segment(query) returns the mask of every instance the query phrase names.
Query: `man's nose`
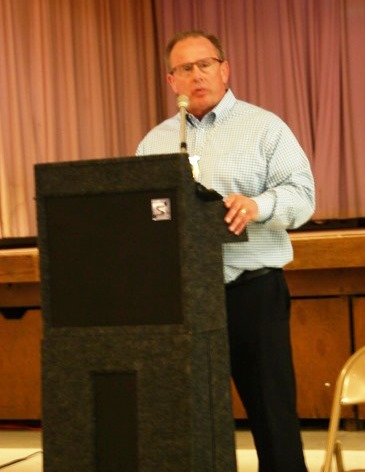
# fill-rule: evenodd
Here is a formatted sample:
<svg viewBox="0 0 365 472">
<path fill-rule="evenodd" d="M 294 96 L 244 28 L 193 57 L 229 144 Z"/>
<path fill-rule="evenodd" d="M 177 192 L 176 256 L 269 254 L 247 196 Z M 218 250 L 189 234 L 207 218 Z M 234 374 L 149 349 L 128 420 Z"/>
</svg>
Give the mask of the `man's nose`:
<svg viewBox="0 0 365 472">
<path fill-rule="evenodd" d="M 201 69 L 199 68 L 197 64 L 193 64 L 192 66 L 191 75 L 195 77 L 201 77 L 203 73 Z"/>
</svg>

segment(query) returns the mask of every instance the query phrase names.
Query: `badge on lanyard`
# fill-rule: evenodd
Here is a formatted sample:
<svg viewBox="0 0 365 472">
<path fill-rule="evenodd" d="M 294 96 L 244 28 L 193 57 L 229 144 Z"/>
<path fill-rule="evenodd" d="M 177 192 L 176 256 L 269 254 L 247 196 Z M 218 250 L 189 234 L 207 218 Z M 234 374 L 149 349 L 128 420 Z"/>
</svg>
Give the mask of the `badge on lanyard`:
<svg viewBox="0 0 365 472">
<path fill-rule="evenodd" d="M 193 177 L 195 181 L 198 181 L 200 176 L 200 171 L 198 163 L 200 159 L 200 156 L 196 155 L 192 156 L 189 156 L 189 161 L 192 171 Z"/>
</svg>

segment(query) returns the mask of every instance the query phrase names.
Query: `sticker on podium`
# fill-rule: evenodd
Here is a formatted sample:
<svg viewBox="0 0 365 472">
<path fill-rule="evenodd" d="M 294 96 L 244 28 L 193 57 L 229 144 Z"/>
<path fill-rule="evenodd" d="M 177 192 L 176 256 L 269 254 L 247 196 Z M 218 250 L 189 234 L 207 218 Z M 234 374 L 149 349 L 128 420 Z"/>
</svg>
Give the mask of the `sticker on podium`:
<svg viewBox="0 0 365 472">
<path fill-rule="evenodd" d="M 169 198 L 161 198 L 159 199 L 152 199 L 151 201 L 152 219 L 155 221 L 159 221 L 170 220 L 172 219 L 171 212 L 171 202 Z"/>
</svg>

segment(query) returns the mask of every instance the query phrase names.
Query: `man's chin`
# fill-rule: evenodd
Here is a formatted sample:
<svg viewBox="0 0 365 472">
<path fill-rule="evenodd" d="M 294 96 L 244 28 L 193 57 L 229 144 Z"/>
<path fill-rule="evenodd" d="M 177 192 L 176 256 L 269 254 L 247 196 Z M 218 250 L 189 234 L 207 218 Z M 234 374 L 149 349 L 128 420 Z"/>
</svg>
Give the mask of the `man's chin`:
<svg viewBox="0 0 365 472">
<path fill-rule="evenodd" d="M 194 97 L 194 100 L 190 102 L 190 106 L 189 109 L 190 113 L 194 114 L 198 113 L 206 113 L 211 109 L 214 107 L 211 107 L 209 101 L 204 97 L 198 98 L 200 97 Z"/>
</svg>

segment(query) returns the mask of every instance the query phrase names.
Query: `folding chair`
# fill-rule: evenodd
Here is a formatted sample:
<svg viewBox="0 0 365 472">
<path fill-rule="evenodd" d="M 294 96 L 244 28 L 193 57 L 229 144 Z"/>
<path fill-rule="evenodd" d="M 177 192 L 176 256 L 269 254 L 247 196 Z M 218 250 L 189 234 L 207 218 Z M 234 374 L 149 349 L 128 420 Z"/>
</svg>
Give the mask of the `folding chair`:
<svg viewBox="0 0 365 472">
<path fill-rule="evenodd" d="M 339 472 L 365 472 L 365 469 L 356 469 L 348 470 L 344 469 L 341 443 L 337 438 L 338 429 L 340 420 L 341 407 L 347 405 L 353 405 L 365 403 L 365 346 L 355 352 L 347 361 L 344 365 L 337 379 L 333 400 L 330 419 L 325 460 L 324 464 L 322 468 L 322 472 L 330 472 L 333 456 L 335 457 L 337 468 Z"/>
</svg>

